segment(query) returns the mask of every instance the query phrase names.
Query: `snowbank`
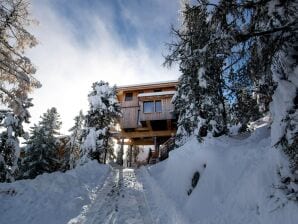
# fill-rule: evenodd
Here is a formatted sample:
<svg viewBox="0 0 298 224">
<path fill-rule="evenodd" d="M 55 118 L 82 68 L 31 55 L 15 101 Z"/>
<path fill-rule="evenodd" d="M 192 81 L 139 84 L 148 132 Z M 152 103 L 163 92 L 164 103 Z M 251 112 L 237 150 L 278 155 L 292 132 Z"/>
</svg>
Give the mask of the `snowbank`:
<svg viewBox="0 0 298 224">
<path fill-rule="evenodd" d="M 33 180 L 23 180 L 12 183 L 0 183 L 0 223 L 3 224 L 19 223 L 26 224 L 26 223 L 35 224 L 45 223 L 50 224 L 65 223 L 78 214 L 79 214 L 84 205 L 89 204 L 95 191 L 100 188 L 109 170 L 109 166 L 99 164 L 94 161 L 86 164 L 75 169 L 65 173 L 57 172 L 49 174 L 45 174 L 38 176 Z"/>
<path fill-rule="evenodd" d="M 194 138 L 179 149 L 172 151 L 168 159 L 156 165 L 149 167 L 148 171 L 154 181 L 165 193 L 190 221 L 190 223 L 243 224 L 268 224 L 266 223 L 275 224 L 290 224 L 297 223 L 298 217 L 298 205 L 293 202 L 286 199 L 284 193 L 277 188 L 280 179 L 276 171 L 281 167 L 288 167 L 287 161 L 280 152 L 270 146 L 269 127 L 262 125 L 262 127 L 258 127 L 252 135 L 244 140 L 228 137 L 223 137 L 215 139 L 207 139 L 204 144 L 199 144 Z M 196 187 L 192 187 L 192 182 L 195 172 L 199 172 L 199 179 Z"/>
</svg>

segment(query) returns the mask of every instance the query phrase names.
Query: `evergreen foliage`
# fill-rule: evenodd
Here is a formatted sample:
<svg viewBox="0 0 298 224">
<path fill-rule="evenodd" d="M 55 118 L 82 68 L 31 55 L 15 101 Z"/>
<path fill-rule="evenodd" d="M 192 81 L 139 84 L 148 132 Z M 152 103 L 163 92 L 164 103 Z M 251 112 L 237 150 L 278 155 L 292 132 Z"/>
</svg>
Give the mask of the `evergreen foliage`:
<svg viewBox="0 0 298 224">
<path fill-rule="evenodd" d="M 5 128 L 0 134 L 0 182 L 11 182 L 18 178 L 19 174 L 19 167 L 18 162 L 20 150 L 19 143 L 19 137 L 27 138 L 28 134 L 24 131 L 23 126 L 23 122 L 28 123 L 30 115 L 27 109 L 32 106 L 31 99 L 27 99 L 24 103 L 22 113 L 18 116 L 11 111 L 5 110 L 0 111 L 0 127 Z"/>
<path fill-rule="evenodd" d="M 0 126 L 1 130 L 0 137 L 0 181 L 13 181 L 18 175 L 18 164 L 17 164 L 19 153 L 19 137 L 27 138 L 22 126 L 23 122 L 29 122 L 30 115 L 27 109 L 32 105 L 31 100 L 33 99 L 28 98 L 28 93 L 35 88 L 40 87 L 40 83 L 34 78 L 35 69 L 30 60 L 24 54 L 25 50 L 35 46 L 37 42 L 33 35 L 26 29 L 32 21 L 29 17 L 27 0 L 2 0 L 0 3 L 0 106 L 2 110 L 0 112 Z"/>
<path fill-rule="evenodd" d="M 81 147 L 82 143 L 83 127 L 84 123 L 84 119 L 85 119 L 82 111 L 80 111 L 78 117 L 77 115 L 74 119 L 75 123 L 73 127 L 69 130 L 70 133 L 69 140 L 66 146 L 65 160 L 64 162 L 69 169 L 74 169 L 78 161 Z"/>
<path fill-rule="evenodd" d="M 197 132 L 200 141 L 209 131 L 215 136 L 227 133 L 227 117 L 232 117 L 231 121 L 241 122 L 244 130 L 248 122 L 258 118 L 260 111 L 265 113 L 269 108 L 273 119 L 271 136 L 273 145 L 283 149 L 289 155 L 292 165 L 293 171 L 298 170 L 298 151 L 297 147 L 298 129 L 298 105 L 297 101 L 298 95 L 297 63 L 298 53 L 298 21 L 297 17 L 298 5 L 297 1 L 281 1 L 277 0 L 255 1 L 246 0 L 218 1 L 200 0 L 193 4 L 186 4 L 182 10 L 183 24 L 179 30 L 173 30 L 178 40 L 170 45 L 170 54 L 166 58 L 166 65 L 178 61 L 182 75 L 179 80 L 178 90 L 173 100 L 175 109 L 179 116 L 177 137 L 184 136 Z M 229 102 L 231 109 L 227 115 L 225 102 Z M 193 116 L 194 111 L 199 111 L 198 119 Z"/>
<path fill-rule="evenodd" d="M 61 161 L 59 158 L 59 154 L 58 150 L 59 144 L 58 138 L 60 126 L 61 128 L 60 116 L 54 106 L 41 116 L 41 120 L 38 125 L 34 125 L 31 129 L 30 134 L 31 134 L 29 140 L 25 143 L 27 144 L 26 148 L 25 157 L 23 161 L 23 172 L 24 178 L 33 178 L 45 172 L 49 172 L 48 173 L 56 171 L 60 169 L 62 165 Z"/>
<path fill-rule="evenodd" d="M 19 142 L 16 134 L 17 124 L 17 119 L 12 115 L 14 114 L 10 113 L 6 116 L 3 126 L 7 129 L 5 131 L 0 134 L 0 182 L 10 182 L 14 181 L 15 178 L 18 171 L 17 172 L 18 167 L 17 164 L 19 149 Z"/>
<path fill-rule="evenodd" d="M 93 83 L 92 90 L 88 96 L 90 107 L 85 118 L 86 120 L 86 126 L 85 130 L 83 134 L 84 138 L 81 153 L 81 163 L 86 162 L 89 158 L 98 160 L 98 162 L 105 162 L 108 154 L 112 155 L 113 147 L 113 143 L 111 137 L 110 127 L 115 124 L 119 116 L 121 116 L 121 109 L 116 97 L 116 86 L 110 87 L 109 83 L 102 81 Z"/>
<path fill-rule="evenodd" d="M 182 74 L 179 80 L 177 91 L 173 99 L 173 103 L 178 117 L 178 127 L 176 144 L 181 146 L 185 141 L 185 137 L 189 136 L 193 134 L 197 134 L 199 140 L 206 136 L 209 131 L 214 136 L 219 136 L 227 132 L 227 117 L 225 109 L 225 99 L 223 95 L 224 88 L 222 87 L 223 79 L 221 72 L 221 68 L 223 65 L 224 57 L 218 54 L 218 50 L 216 46 L 212 46 L 212 50 L 206 52 L 206 47 L 214 29 L 211 25 L 207 23 L 207 18 L 208 14 L 206 8 L 194 6 L 186 4 L 183 10 L 183 24 L 182 29 L 173 31 L 177 38 L 177 42 L 170 45 L 170 53 L 166 58 L 165 64 L 170 66 L 174 62 L 179 62 L 180 70 Z"/>
<path fill-rule="evenodd" d="M 230 122 L 232 123 L 230 124 L 241 124 L 239 131 L 240 132 L 244 132 L 248 131 L 248 126 L 249 122 L 254 121 L 261 117 L 261 114 L 257 101 L 251 93 L 244 89 L 241 89 L 236 92 L 236 101 L 235 101 L 231 110 L 231 114 L 233 118 Z"/>
</svg>

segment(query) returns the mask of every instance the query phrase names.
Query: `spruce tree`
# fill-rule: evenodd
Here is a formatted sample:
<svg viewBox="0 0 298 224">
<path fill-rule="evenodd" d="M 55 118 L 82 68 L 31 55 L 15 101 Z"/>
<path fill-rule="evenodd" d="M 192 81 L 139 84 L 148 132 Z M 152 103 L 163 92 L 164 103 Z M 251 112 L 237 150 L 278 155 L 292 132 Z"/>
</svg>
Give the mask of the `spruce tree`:
<svg viewBox="0 0 298 224">
<path fill-rule="evenodd" d="M 116 97 L 116 87 L 110 87 L 109 83 L 102 81 L 93 83 L 92 90 L 88 96 L 90 107 L 85 118 L 86 120 L 84 134 L 84 138 L 81 153 L 81 163 L 85 162 L 89 159 L 95 159 L 99 162 L 105 162 L 108 153 L 113 150 L 113 144 L 111 138 L 110 127 L 115 124 L 119 116 L 121 116 L 121 109 Z"/>
<path fill-rule="evenodd" d="M 226 1 L 222 0 L 215 4 L 205 0 L 198 3 L 210 8 L 211 16 L 210 21 L 217 26 L 217 33 L 216 38 L 210 39 L 210 43 L 215 43 L 220 46 L 224 46 L 222 53 L 228 52 L 228 60 L 226 62 L 226 67 L 235 69 L 236 74 L 240 77 L 244 75 L 248 76 L 254 83 L 253 87 L 257 95 L 263 95 L 265 111 L 268 106 L 268 101 L 273 100 L 270 106 L 270 110 L 273 120 L 271 130 L 272 145 L 282 149 L 289 155 L 292 165 L 293 171 L 298 170 L 298 149 L 297 145 L 298 137 L 298 109 L 297 105 L 298 91 L 297 71 L 298 45 L 298 25 L 297 21 L 298 1 L 277 1 L 273 0 L 263 1 L 251 1 L 247 0 L 237 1 Z"/>
<path fill-rule="evenodd" d="M 236 96 L 236 101 L 233 103 L 232 112 L 231 112 L 234 119 L 231 123 L 234 124 L 240 124 L 239 132 L 243 132 L 248 131 L 248 126 L 249 122 L 254 121 L 261 117 L 261 115 L 257 101 L 250 92 L 244 89 L 241 89 L 237 91 Z"/>
<path fill-rule="evenodd" d="M 256 98 L 260 112 L 267 112 L 271 100 L 270 109 L 273 119 L 271 131 L 272 145 L 282 149 L 289 155 L 294 171 L 298 169 L 298 149 L 297 145 L 298 137 L 298 108 L 297 104 L 298 94 L 297 69 L 298 47 L 297 48 L 298 32 L 297 17 L 298 5 L 297 1 L 252 1 L 248 0 L 230 1 L 221 0 L 217 2 L 206 0 L 200 0 L 192 5 L 186 5 L 182 11 L 184 24 L 180 30 L 174 32 L 178 38 L 177 42 L 171 44 L 171 53 L 166 59 L 166 63 L 170 64 L 175 61 L 179 62 L 182 75 L 179 81 L 178 90 L 173 102 L 178 113 L 178 138 L 182 128 L 187 131 L 186 127 L 195 127 L 194 123 L 198 121 L 198 134 L 200 138 L 211 131 L 214 137 L 226 133 L 226 118 L 231 117 L 225 110 L 225 103 L 228 99 L 232 105 L 233 113 L 237 115 L 237 119 L 245 126 L 247 122 L 257 118 L 251 114 L 256 110 L 255 101 Z M 191 118 L 191 122 L 187 122 L 187 114 L 192 113 L 191 101 L 195 103 L 195 110 L 199 112 L 199 118 Z M 192 134 L 193 128 L 182 135 Z M 248 115 L 242 121 L 240 116 L 244 114 Z M 255 104 L 248 110 L 246 105 Z M 198 78 L 193 74 L 198 72 Z M 241 93 L 242 88 L 246 93 Z M 249 99 L 252 95 L 255 99 Z M 186 105 L 182 105 L 184 100 Z M 195 90 L 191 86 L 195 86 Z"/>
<path fill-rule="evenodd" d="M 212 45 L 209 51 L 206 51 L 207 44 L 212 36 L 212 32 L 215 28 L 207 23 L 208 13 L 206 7 L 194 6 L 186 4 L 182 12 L 183 16 L 183 24 L 180 30 L 173 30 L 178 42 L 170 44 L 170 53 L 166 58 L 165 64 L 170 65 L 174 62 L 178 62 L 180 70 L 182 74 L 179 80 L 178 88 L 173 100 L 175 111 L 178 116 L 178 128 L 176 138 L 176 145 L 182 145 L 188 137 L 195 133 L 200 141 L 210 132 L 214 136 L 219 136 L 227 133 L 227 119 L 224 92 L 223 78 L 221 74 L 221 69 L 223 65 L 224 57 L 218 54 L 218 45 Z"/>
<path fill-rule="evenodd" d="M 9 113 L 5 118 L 3 126 L 7 129 L 1 133 L 0 136 L 0 182 L 10 182 L 14 181 L 18 171 L 18 167 L 17 163 L 19 155 L 19 141 L 17 137 L 16 131 L 15 133 L 18 123 L 18 118 L 14 117 L 12 113 Z"/>
<path fill-rule="evenodd" d="M 74 119 L 75 123 L 73 127 L 69 130 L 71 132 L 69 141 L 66 146 L 65 161 L 65 165 L 66 163 L 70 170 L 71 169 L 75 168 L 79 158 L 80 150 L 82 142 L 83 128 L 84 120 L 84 116 L 82 111 L 80 111 L 78 117 L 77 115 Z"/>
<path fill-rule="evenodd" d="M 19 137 L 27 137 L 22 126 L 24 122 L 29 122 L 30 115 L 28 111 L 28 107 L 32 106 L 31 99 L 27 96 L 33 89 L 41 86 L 34 76 L 36 71 L 29 58 L 25 56 L 26 49 L 33 47 L 38 43 L 35 38 L 27 29 L 32 22 L 28 8 L 29 8 L 28 2 L 24 0 L 1 0 L 0 3 L 0 86 L 0 140 L 0 181 L 13 181 L 18 175 L 17 163 L 19 152 Z"/>
<path fill-rule="evenodd" d="M 17 116 L 13 111 L 7 110 L 0 110 L 0 126 L 1 130 L 3 130 L 0 134 L 0 182 L 11 182 L 18 178 L 20 174 L 18 161 L 20 152 L 19 141 L 19 137 L 26 139 L 28 135 L 23 128 L 23 123 L 29 123 L 30 114 L 28 110 L 29 107 L 33 106 L 31 102 L 32 99 L 27 99 L 22 105 Z"/>
<path fill-rule="evenodd" d="M 24 166 L 23 168 L 24 172 L 24 178 L 33 178 L 43 173 L 48 172 L 48 173 L 53 172 L 59 170 L 61 166 L 61 162 L 58 158 L 58 145 L 59 143 L 57 138 L 59 134 L 59 130 L 61 126 L 60 116 L 54 106 L 41 116 L 41 120 L 38 125 L 34 125 L 31 129 L 31 134 L 29 140 L 25 143 L 27 144 L 26 148 L 25 157 L 23 162 Z"/>
<path fill-rule="evenodd" d="M 177 33 L 181 41 L 174 45 L 174 50 L 171 54 L 182 64 L 189 64 L 192 68 L 194 56 L 199 61 L 197 65 L 199 70 L 203 67 L 205 72 L 202 76 L 206 81 L 207 86 L 212 83 L 215 88 L 207 88 L 207 94 L 201 94 L 201 99 L 209 101 L 209 104 L 202 103 L 200 109 L 207 118 L 208 131 L 211 123 L 219 125 L 219 131 L 224 130 L 220 124 L 225 116 L 225 112 L 221 113 L 223 107 L 217 104 L 225 101 L 223 95 L 228 98 L 239 116 L 245 112 L 245 101 L 240 100 L 239 92 L 242 88 L 256 98 L 262 112 L 268 110 L 271 99 L 270 110 L 273 120 L 271 130 L 272 145 L 282 149 L 289 155 L 293 172 L 298 171 L 298 149 L 297 145 L 298 137 L 298 83 L 297 79 L 298 37 L 298 25 L 297 21 L 298 1 L 279 1 L 271 0 L 265 1 L 235 0 L 229 1 L 221 0 L 216 2 L 207 0 L 201 0 L 189 7 L 185 7 L 184 14 L 189 15 L 194 9 L 199 8 L 207 11 L 208 16 L 202 19 L 207 24 L 197 24 L 196 29 L 189 29 L 188 33 Z M 197 52 L 205 52 L 207 54 L 195 55 L 186 48 L 194 43 L 189 37 L 203 31 L 207 26 L 209 35 L 204 46 L 197 47 Z M 202 14 L 198 10 L 195 17 L 200 18 Z M 193 82 L 197 81 L 192 77 Z M 218 61 L 214 65 L 213 61 Z"/>
</svg>

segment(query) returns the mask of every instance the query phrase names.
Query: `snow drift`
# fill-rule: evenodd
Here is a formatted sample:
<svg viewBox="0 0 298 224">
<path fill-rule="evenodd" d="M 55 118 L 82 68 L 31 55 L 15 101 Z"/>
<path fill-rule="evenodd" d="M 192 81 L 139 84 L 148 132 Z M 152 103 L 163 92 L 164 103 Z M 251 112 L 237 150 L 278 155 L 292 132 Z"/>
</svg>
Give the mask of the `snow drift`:
<svg viewBox="0 0 298 224">
<path fill-rule="evenodd" d="M 45 174 L 38 176 L 32 180 L 22 180 L 12 183 L 2 183 L 0 186 L 0 224 L 12 224 L 25 223 L 36 224 L 45 223 L 49 224 L 66 223 L 72 218 L 79 214 L 83 206 L 90 203 L 94 194 L 101 186 L 109 170 L 108 166 L 99 164 L 93 161 L 65 173 L 57 172 L 49 174 Z"/>
<path fill-rule="evenodd" d="M 267 223 L 274 224 L 292 224 L 297 223 L 298 217 L 298 207 L 297 203 L 287 200 L 284 193 L 278 187 L 280 183 L 280 177 L 277 171 L 288 172 L 288 166 L 287 159 L 283 157 L 282 153 L 274 148 L 270 148 L 270 131 L 267 125 L 264 124 L 257 127 L 255 131 L 248 138 L 240 140 L 234 137 L 209 138 L 202 145 L 194 138 L 178 149 L 171 152 L 168 159 L 156 165 L 149 167 L 148 171 L 152 178 L 151 184 L 157 184 L 174 203 L 177 208 L 181 208 L 182 213 L 190 220 L 190 223 L 243 224 L 263 224 Z M 194 187 L 192 186 L 195 172 L 199 172 L 198 184 Z"/>
</svg>

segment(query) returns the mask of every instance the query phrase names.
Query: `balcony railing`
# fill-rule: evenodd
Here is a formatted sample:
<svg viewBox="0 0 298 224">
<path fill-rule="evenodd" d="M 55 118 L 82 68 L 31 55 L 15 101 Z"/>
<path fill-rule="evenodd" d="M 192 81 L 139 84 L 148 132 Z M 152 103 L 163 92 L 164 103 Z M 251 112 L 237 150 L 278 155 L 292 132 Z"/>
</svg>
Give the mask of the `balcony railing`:
<svg viewBox="0 0 298 224">
<path fill-rule="evenodd" d="M 164 112 L 145 113 L 142 113 L 141 111 L 140 116 L 140 121 L 145 121 L 149 120 L 147 121 L 154 120 L 168 120 L 175 119 L 175 118 L 172 112 L 168 111 L 166 111 Z"/>
</svg>

